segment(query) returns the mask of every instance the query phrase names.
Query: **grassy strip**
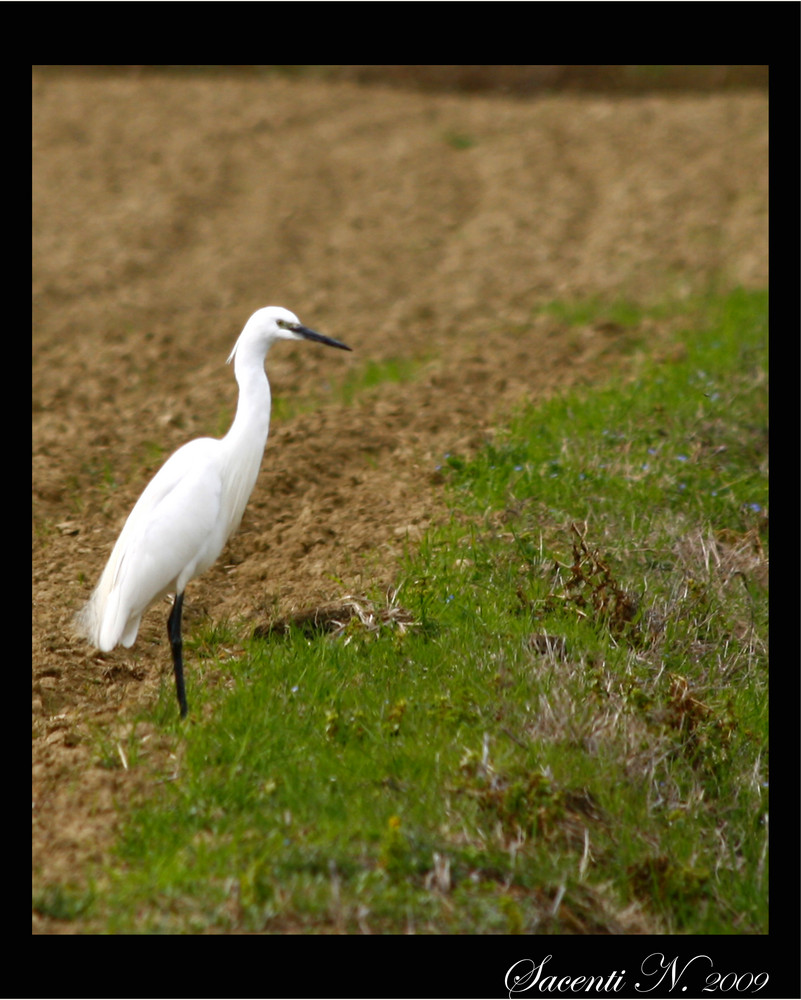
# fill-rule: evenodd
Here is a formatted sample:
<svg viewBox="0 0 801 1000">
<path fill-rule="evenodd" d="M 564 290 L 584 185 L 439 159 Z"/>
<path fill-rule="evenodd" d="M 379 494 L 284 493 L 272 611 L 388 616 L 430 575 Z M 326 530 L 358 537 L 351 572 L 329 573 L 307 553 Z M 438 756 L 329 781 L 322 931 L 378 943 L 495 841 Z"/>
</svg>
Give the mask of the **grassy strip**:
<svg viewBox="0 0 801 1000">
<path fill-rule="evenodd" d="M 360 600 L 331 635 L 306 627 L 248 642 L 243 660 L 219 661 L 225 631 L 202 637 L 193 656 L 211 649 L 209 677 L 224 678 L 225 695 L 200 682 L 204 669 L 195 669 L 191 701 L 202 723 L 176 728 L 174 769 L 126 820 L 116 860 L 88 894 L 51 886 L 36 903 L 45 912 L 92 917 L 110 931 L 248 930 L 253 931 L 493 933 L 635 932 L 753 933 L 767 931 L 767 720 L 766 295 L 739 293 L 695 305 L 670 359 L 648 363 L 634 381 L 528 408 L 476 458 L 445 458 L 454 511 L 450 524 L 427 535 L 390 599 Z M 174 719 L 173 692 L 166 687 L 159 718 Z M 126 752 L 132 767 L 141 748 L 135 730 Z"/>
</svg>

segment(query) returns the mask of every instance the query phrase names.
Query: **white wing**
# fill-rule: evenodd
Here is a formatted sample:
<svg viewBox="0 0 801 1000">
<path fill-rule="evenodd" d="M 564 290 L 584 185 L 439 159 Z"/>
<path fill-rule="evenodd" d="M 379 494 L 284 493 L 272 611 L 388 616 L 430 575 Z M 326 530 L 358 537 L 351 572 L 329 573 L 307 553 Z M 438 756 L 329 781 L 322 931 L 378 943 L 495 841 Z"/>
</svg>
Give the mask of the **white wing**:
<svg viewBox="0 0 801 1000">
<path fill-rule="evenodd" d="M 219 528 L 222 488 L 220 440 L 206 438 L 192 441 L 174 453 L 148 485 L 131 512 L 96 588 L 77 620 L 79 629 L 99 650 L 108 651 L 119 643 L 130 646 L 135 640 L 142 614 L 152 602 L 169 592 L 182 592 L 188 580 L 208 567 L 219 555 L 227 538 Z"/>
</svg>

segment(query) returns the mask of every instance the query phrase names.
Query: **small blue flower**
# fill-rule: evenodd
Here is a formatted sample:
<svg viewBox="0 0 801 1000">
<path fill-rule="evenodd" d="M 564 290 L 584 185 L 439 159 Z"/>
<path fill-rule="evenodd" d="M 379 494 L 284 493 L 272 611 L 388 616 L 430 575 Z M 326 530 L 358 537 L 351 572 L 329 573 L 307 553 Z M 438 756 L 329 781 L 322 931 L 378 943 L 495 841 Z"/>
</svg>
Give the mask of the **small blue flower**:
<svg viewBox="0 0 801 1000">
<path fill-rule="evenodd" d="M 677 460 L 683 462 L 684 462 L 688 461 L 688 457 L 682 454 L 677 456 Z"/>
</svg>

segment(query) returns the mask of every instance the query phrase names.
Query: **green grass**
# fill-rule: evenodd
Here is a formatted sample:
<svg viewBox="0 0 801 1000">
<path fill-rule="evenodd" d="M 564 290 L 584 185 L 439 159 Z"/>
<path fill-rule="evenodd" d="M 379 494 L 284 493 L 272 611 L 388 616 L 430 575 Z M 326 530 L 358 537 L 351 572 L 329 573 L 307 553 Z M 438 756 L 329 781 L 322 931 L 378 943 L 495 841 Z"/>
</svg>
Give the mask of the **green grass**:
<svg viewBox="0 0 801 1000">
<path fill-rule="evenodd" d="M 385 383 L 403 383 L 413 380 L 418 376 L 425 359 L 397 358 L 389 358 L 381 362 L 369 360 L 363 365 L 350 370 L 338 391 L 338 397 L 345 405 L 351 405 L 355 399 L 362 397 L 365 392 Z"/>
<path fill-rule="evenodd" d="M 282 932 L 557 933 L 647 931 L 726 934 L 767 932 L 767 295 L 738 293 L 688 306 L 685 329 L 667 360 L 645 364 L 630 381 L 573 394 L 521 412 L 478 455 L 442 459 L 454 515 L 410 554 L 393 600 L 376 597 L 334 635 L 299 629 L 246 643 L 242 659 L 223 658 L 237 630 L 200 635 L 187 655 L 192 723 L 181 726 L 168 683 L 155 714 L 174 741 L 174 759 L 124 821 L 114 858 L 86 890 L 45 886 L 36 898 L 64 919 L 88 919 L 109 932 L 264 931 Z M 115 764 L 114 748 L 100 748 L 107 767 Z M 129 738 L 127 757 L 145 764 Z"/>
<path fill-rule="evenodd" d="M 274 397 L 272 401 L 272 417 L 275 422 L 287 421 L 300 414 L 314 411 L 319 405 L 321 399 L 326 398 L 344 405 L 351 405 L 371 390 L 385 383 L 404 383 L 416 379 L 427 359 L 423 358 L 412 359 L 390 358 L 380 362 L 369 360 L 365 363 L 351 368 L 345 376 L 336 384 L 327 386 L 327 394 L 320 393 L 299 399 L 290 399 L 281 395 Z"/>
</svg>

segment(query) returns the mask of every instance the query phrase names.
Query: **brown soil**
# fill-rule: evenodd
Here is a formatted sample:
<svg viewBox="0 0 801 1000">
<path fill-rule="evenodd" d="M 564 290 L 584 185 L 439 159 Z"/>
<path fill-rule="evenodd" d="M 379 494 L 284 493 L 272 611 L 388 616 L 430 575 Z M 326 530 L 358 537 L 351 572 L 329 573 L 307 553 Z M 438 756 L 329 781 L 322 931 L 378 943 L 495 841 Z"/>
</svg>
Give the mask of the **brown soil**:
<svg viewBox="0 0 801 1000">
<path fill-rule="evenodd" d="M 140 704 L 152 702 L 171 661 L 165 639 L 166 604 L 147 613 L 135 648 L 100 656 L 70 635 L 70 618 L 93 585 L 132 503 L 166 454 L 198 434 L 223 434 L 235 406 L 236 385 L 224 360 L 249 313 L 266 304 L 285 305 L 309 325 L 351 344 L 352 356 L 311 344 L 277 345 L 266 364 L 276 400 L 305 403 L 296 417 L 274 420 L 262 472 L 240 531 L 217 566 L 187 588 L 186 632 L 203 617 L 233 620 L 242 635 L 269 616 L 392 583 L 402 548 L 448 512 L 436 469 L 445 454 L 477 447 L 512 405 L 609 373 L 624 345 L 618 329 L 601 323 L 581 330 L 563 328 L 540 309 L 552 299 L 628 296 L 642 302 L 683 297 L 708 288 L 767 284 L 767 98 L 762 91 L 691 95 L 510 97 L 425 92 L 312 78 L 37 72 L 34 76 L 33 656 L 33 847 L 35 882 L 79 881 L 86 862 L 101 860 L 113 831 L 116 805 L 143 780 L 139 769 L 103 769 L 97 759 L 97 733 L 114 738 Z M 418 377 L 402 385 L 385 383 L 340 406 L 333 391 L 350 372 L 387 359 L 421 360 Z M 646 331 L 656 348 L 667 329 L 654 322 Z M 34 916 L 36 931 L 58 930 L 56 923 Z"/>
</svg>

